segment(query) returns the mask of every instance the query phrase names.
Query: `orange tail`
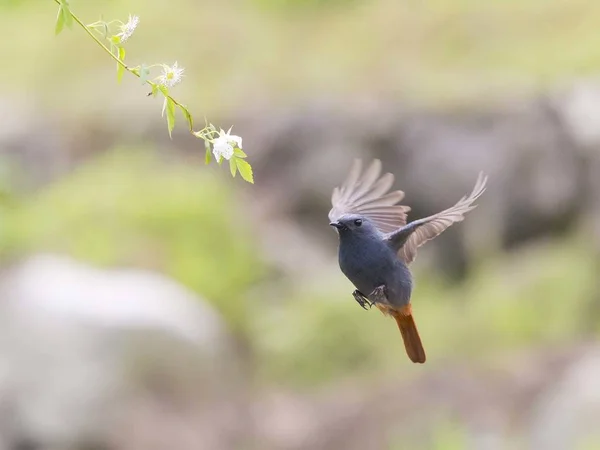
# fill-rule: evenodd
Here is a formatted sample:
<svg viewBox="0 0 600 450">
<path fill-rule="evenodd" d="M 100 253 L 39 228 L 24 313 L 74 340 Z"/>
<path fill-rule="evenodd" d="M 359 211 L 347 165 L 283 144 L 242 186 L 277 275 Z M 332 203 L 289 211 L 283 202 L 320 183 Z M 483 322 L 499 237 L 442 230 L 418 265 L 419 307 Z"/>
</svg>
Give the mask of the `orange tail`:
<svg viewBox="0 0 600 450">
<path fill-rule="evenodd" d="M 392 314 L 396 321 L 400 330 L 404 343 L 407 354 L 413 363 L 424 363 L 426 360 L 426 355 L 413 317 L 411 305 L 410 304 L 400 310 L 394 310 Z"/>
</svg>

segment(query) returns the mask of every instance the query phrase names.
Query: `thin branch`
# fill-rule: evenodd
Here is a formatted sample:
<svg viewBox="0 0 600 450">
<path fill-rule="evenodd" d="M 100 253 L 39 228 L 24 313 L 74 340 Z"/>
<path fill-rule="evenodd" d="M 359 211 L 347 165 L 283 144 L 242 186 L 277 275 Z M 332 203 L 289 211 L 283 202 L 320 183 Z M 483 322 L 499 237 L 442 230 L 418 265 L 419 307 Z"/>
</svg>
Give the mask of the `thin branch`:
<svg viewBox="0 0 600 450">
<path fill-rule="evenodd" d="M 130 73 L 139 78 L 140 78 L 140 74 L 135 72 L 134 70 L 130 68 L 119 58 L 94 34 L 92 30 L 86 25 L 73 13 L 69 9 L 69 12 L 73 18 L 85 31 L 105 52 L 109 54 L 111 58 L 117 62 L 121 66 Z M 170 95 L 166 95 L 163 93 L 164 96 L 172 101 L 175 105 L 184 108 L 186 107 L 180 103 Z M 149 80 L 146 80 L 145 83 L 152 87 L 153 87 L 157 84 Z M 61 4 L 60 0 L 53 0 L 59 5 Z M 191 132 L 194 132 L 190 129 L 194 127 L 189 127 Z"/>
</svg>

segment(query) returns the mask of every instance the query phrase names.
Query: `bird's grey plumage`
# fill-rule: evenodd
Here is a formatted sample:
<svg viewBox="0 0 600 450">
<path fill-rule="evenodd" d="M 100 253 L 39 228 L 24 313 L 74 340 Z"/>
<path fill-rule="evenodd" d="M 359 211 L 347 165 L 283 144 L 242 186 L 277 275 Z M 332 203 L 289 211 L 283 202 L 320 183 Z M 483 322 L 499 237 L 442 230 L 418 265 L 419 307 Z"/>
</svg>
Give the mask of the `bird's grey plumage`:
<svg viewBox="0 0 600 450">
<path fill-rule="evenodd" d="M 375 160 L 361 176 L 362 164 L 360 160 L 356 160 L 345 182 L 334 189 L 332 197 L 332 208 L 329 213 L 330 225 L 335 226 L 339 235 L 339 264 L 342 271 L 357 289 L 353 295 L 359 304 L 364 307 L 366 298 L 384 313 L 395 318 L 403 338 L 408 355 L 413 362 L 424 363 L 426 356 L 415 324 L 410 302 L 413 282 L 408 265 L 415 259 L 418 247 L 437 236 L 453 224 L 462 221 L 467 213 L 476 207 L 473 202 L 485 192 L 487 177 L 480 173 L 472 193 L 460 199 L 454 206 L 434 215 L 407 223 L 408 206 L 396 204 L 404 198 L 404 193 L 400 190 L 389 192 L 395 179 L 389 172 L 381 176 L 381 161 Z"/>
<path fill-rule="evenodd" d="M 345 214 L 359 214 L 368 218 L 383 233 L 395 231 L 406 224 L 406 213 L 410 211 L 410 207 L 396 204 L 404 198 L 404 192 L 399 190 L 388 192 L 393 185 L 394 177 L 391 173 L 387 173 L 380 177 L 382 163 L 376 159 L 361 177 L 362 161 L 356 159 L 348 176 L 342 186 L 334 189 L 332 197 L 332 208 L 329 213 L 329 220 L 333 223 Z"/>
<path fill-rule="evenodd" d="M 476 207 L 473 202 L 479 198 L 486 189 L 487 177 L 480 173 L 474 188 L 471 194 L 462 198 L 453 206 L 441 212 L 428 217 L 410 222 L 407 226 L 407 213 L 412 209 L 405 205 L 397 205 L 404 197 L 404 192 L 400 190 L 393 191 L 388 193 L 394 182 L 394 177 L 391 173 L 387 173 L 380 177 L 381 169 L 381 161 L 376 159 L 361 177 L 362 161 L 356 159 L 348 176 L 342 186 L 334 189 L 332 197 L 332 208 L 329 213 L 330 222 L 335 222 L 341 217 L 348 214 L 356 214 L 368 219 L 383 233 L 387 234 L 386 238 L 395 246 L 399 256 L 407 265 L 414 261 L 418 247 L 437 236 L 453 224 L 464 220 L 464 215 Z"/>
<path fill-rule="evenodd" d="M 412 278 L 410 272 L 404 263 L 397 257 L 397 253 L 393 246 L 385 239 L 386 235 L 379 231 L 373 222 L 365 216 L 354 214 L 345 214 L 338 219 L 337 224 L 340 239 L 339 262 L 342 272 L 349 278 L 359 291 L 369 298 L 371 293 L 378 287 L 382 285 L 386 286 L 390 303 L 399 306 L 407 304 L 412 290 Z M 355 224 L 357 220 L 361 220 L 360 225 Z"/>
<path fill-rule="evenodd" d="M 413 221 L 404 227 L 396 231 L 389 233 L 386 237 L 394 246 L 398 252 L 398 256 L 407 264 L 413 262 L 416 256 L 417 248 L 440 234 L 453 224 L 463 221 L 466 213 L 476 208 L 477 205 L 472 204 L 485 192 L 487 177 L 480 173 L 477 180 L 474 188 L 470 195 L 462 197 L 455 205 L 441 212 L 425 218 Z"/>
</svg>

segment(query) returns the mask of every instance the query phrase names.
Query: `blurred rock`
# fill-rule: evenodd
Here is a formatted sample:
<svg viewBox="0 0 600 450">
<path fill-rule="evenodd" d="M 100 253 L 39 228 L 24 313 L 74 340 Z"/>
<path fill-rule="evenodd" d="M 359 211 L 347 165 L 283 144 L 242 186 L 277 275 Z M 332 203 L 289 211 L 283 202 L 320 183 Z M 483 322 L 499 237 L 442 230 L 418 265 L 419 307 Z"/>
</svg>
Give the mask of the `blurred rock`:
<svg viewBox="0 0 600 450">
<path fill-rule="evenodd" d="M 577 145 L 580 148 L 596 152 L 600 145 L 600 81 L 597 79 L 584 79 L 573 82 L 568 86 L 558 89 L 550 94 L 549 96 L 557 111 L 564 126 L 566 131 Z"/>
<path fill-rule="evenodd" d="M 173 448 L 231 448 L 237 433 L 230 423 L 244 423 L 238 416 L 244 412 L 236 388 L 243 389 L 243 379 L 236 361 L 236 356 L 221 318 L 207 303 L 171 280 L 154 273 L 130 269 L 107 270 L 98 269 L 64 257 L 40 254 L 5 272 L 0 283 L 0 435 L 9 441 L 6 448 L 56 449 L 113 448 L 149 448 L 148 442 L 159 438 L 170 443 Z M 185 446 L 180 440 L 202 442 L 200 446 Z M 173 424 L 189 429 L 185 435 L 177 432 Z M 153 442 L 154 448 L 167 448 Z"/>
<path fill-rule="evenodd" d="M 19 99 L 0 98 L 0 115 L 3 119 L 0 124 L 0 185 L 9 184 L 11 188 L 22 190 L 29 189 L 45 184 L 66 171 L 70 166 L 70 159 L 66 147 L 66 142 L 59 129 L 56 121 L 40 112 L 35 105 L 23 98 Z"/>
<path fill-rule="evenodd" d="M 544 393 L 535 406 L 532 423 L 530 448 L 534 449 L 555 450 L 568 450 L 578 448 L 596 448 L 600 443 L 600 432 L 598 428 L 598 419 L 600 415 L 600 353 L 600 347 L 596 346 L 589 349 L 574 362 L 562 376 L 558 377 Z"/>
</svg>

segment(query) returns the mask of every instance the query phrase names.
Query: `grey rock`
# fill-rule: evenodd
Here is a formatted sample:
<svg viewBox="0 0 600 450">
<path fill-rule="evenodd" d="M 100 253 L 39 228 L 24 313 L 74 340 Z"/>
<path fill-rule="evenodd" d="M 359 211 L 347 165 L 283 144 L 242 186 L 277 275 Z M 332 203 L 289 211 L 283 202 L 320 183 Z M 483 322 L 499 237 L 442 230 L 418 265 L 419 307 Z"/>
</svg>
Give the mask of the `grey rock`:
<svg viewBox="0 0 600 450">
<path fill-rule="evenodd" d="M 12 189 L 27 190 L 32 189 L 50 181 L 67 170 L 70 165 L 70 159 L 65 140 L 61 133 L 58 122 L 40 113 L 36 105 L 24 98 L 0 98 L 0 115 L 3 119 L 0 124 L 0 182 L 2 186 L 9 185 Z"/>
<path fill-rule="evenodd" d="M 600 354 L 600 348 L 594 346 L 587 351 L 547 388 L 540 397 L 533 410 L 530 435 L 530 449 L 550 450 L 568 450 L 577 448 L 588 440 L 600 445 L 600 433 L 598 429 L 598 420 L 600 416 Z"/>
<path fill-rule="evenodd" d="M 147 436 L 150 432 L 169 434 L 161 425 L 168 421 L 168 405 L 192 405 L 197 414 L 215 413 L 212 420 L 203 420 L 195 431 L 197 439 L 211 443 L 215 449 L 228 447 L 223 443 L 232 437 L 228 422 L 235 410 L 235 386 L 241 384 L 235 363 L 236 356 L 222 319 L 208 304 L 183 287 L 163 276 L 146 271 L 129 269 L 98 269 L 65 257 L 39 254 L 5 272 L 0 283 L 0 424 L 7 429 L 0 435 L 17 447 L 47 449 L 116 448 L 129 438 Z M 161 420 L 150 419 L 148 411 L 158 403 Z"/>
</svg>

